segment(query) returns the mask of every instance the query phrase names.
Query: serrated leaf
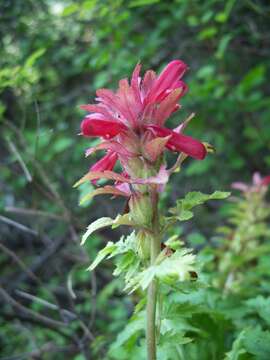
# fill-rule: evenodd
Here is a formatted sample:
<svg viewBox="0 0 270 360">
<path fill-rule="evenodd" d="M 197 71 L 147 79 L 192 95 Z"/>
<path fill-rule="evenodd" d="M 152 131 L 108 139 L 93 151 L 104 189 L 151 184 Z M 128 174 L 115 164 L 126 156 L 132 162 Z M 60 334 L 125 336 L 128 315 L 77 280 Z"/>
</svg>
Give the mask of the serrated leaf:
<svg viewBox="0 0 270 360">
<path fill-rule="evenodd" d="M 177 218 L 179 219 L 177 220 L 184 221 L 190 220 L 194 215 L 193 212 L 192 212 L 188 210 L 182 210 L 180 214 Z"/>
<path fill-rule="evenodd" d="M 248 352 L 256 356 L 256 359 L 262 360 L 266 360 L 270 359 L 270 332 L 268 331 L 263 331 L 258 327 L 256 328 L 251 328 L 246 331 L 244 339 L 245 348 L 246 348 Z"/>
<path fill-rule="evenodd" d="M 262 296 L 258 296 L 255 298 L 250 299 L 245 302 L 248 307 L 250 310 L 250 312 L 257 312 L 260 317 L 265 320 L 265 321 L 270 327 L 270 298 L 266 298 Z"/>
<path fill-rule="evenodd" d="M 217 200 L 224 199 L 230 196 L 230 192 L 215 191 L 214 193 L 210 194 L 206 194 L 199 192 L 190 192 L 186 195 L 184 199 L 181 199 L 177 201 L 177 207 L 175 208 L 171 208 L 170 211 L 172 214 L 176 215 L 177 219 L 181 221 L 185 221 L 191 219 L 193 216 L 193 211 L 189 211 L 194 207 L 202 204 L 207 201 L 212 200 Z"/>
<path fill-rule="evenodd" d="M 103 217 L 98 219 L 89 225 L 86 232 L 85 233 L 82 238 L 81 245 L 83 245 L 86 241 L 89 236 L 94 232 L 102 228 L 109 226 L 113 224 L 114 220 L 108 217 Z"/>
<path fill-rule="evenodd" d="M 190 192 L 186 195 L 184 199 L 180 200 L 182 206 L 185 210 L 189 210 L 193 208 L 195 206 L 200 205 L 207 201 L 212 200 L 216 200 L 223 199 L 227 198 L 230 194 L 230 192 L 215 191 L 214 193 L 210 194 L 206 194 L 199 192 L 197 192 L 193 191 L 195 192 Z"/>
<path fill-rule="evenodd" d="M 102 250 L 100 250 L 95 260 L 87 270 L 92 270 L 105 258 L 109 259 L 118 255 L 121 255 L 118 260 L 116 264 L 116 268 L 113 273 L 113 275 L 117 276 L 123 273 L 125 274 L 125 282 L 129 284 L 130 279 L 134 277 L 136 272 L 138 272 L 140 261 L 137 255 L 136 249 L 137 243 L 136 234 L 134 230 L 131 234 L 126 237 L 122 236 L 119 241 L 115 243 L 109 242 L 107 244 Z"/>
<path fill-rule="evenodd" d="M 123 215 L 118 215 L 115 219 L 112 225 L 112 229 L 114 229 L 121 225 L 126 225 L 133 226 L 137 225 L 130 219 L 130 215 L 131 214 L 127 213 Z"/>
<path fill-rule="evenodd" d="M 127 342 L 132 337 L 139 333 L 144 331 L 145 323 L 145 314 L 146 313 L 142 312 L 132 317 L 132 318 L 120 334 L 118 334 L 116 341 L 111 345 L 110 351 L 111 351 L 120 347 Z"/>
<path fill-rule="evenodd" d="M 136 276 L 131 283 L 127 285 L 126 289 L 131 285 L 131 293 L 139 287 L 140 287 L 144 290 L 148 287 L 152 280 L 156 278 L 164 281 L 167 279 L 173 279 L 181 282 L 190 279 L 190 272 L 194 271 L 195 256 L 188 249 L 176 250 L 171 256 L 161 259 L 162 253 L 157 259 L 158 263 L 149 267 Z"/>
<path fill-rule="evenodd" d="M 93 262 L 87 270 L 91 270 L 90 271 L 94 270 L 99 263 L 114 251 L 117 247 L 112 241 L 108 242 L 106 246 L 101 250 L 99 252 L 97 256 Z"/>
<path fill-rule="evenodd" d="M 180 332 L 176 333 L 173 331 L 168 331 L 167 333 L 162 336 L 159 343 L 158 348 L 159 359 L 165 360 L 180 359 L 179 354 L 179 350 L 181 346 L 189 343 L 193 340 L 192 339 L 185 336 L 184 332 Z"/>
<path fill-rule="evenodd" d="M 108 217 L 103 217 L 98 219 L 92 223 L 87 227 L 87 231 L 85 233 L 82 238 L 81 245 L 85 244 L 86 241 L 89 236 L 94 232 L 102 228 L 110 226 L 113 228 L 120 226 L 120 225 L 135 226 L 135 225 L 130 219 L 130 218 L 129 214 L 120 215 L 120 214 L 114 219 L 112 219 Z"/>
<path fill-rule="evenodd" d="M 243 346 L 243 342 L 245 335 L 245 330 L 243 330 L 238 336 L 233 343 L 232 348 L 230 352 L 226 353 L 225 360 L 238 360 L 240 356 L 241 355 L 246 353 L 247 352 L 244 348 Z"/>
</svg>

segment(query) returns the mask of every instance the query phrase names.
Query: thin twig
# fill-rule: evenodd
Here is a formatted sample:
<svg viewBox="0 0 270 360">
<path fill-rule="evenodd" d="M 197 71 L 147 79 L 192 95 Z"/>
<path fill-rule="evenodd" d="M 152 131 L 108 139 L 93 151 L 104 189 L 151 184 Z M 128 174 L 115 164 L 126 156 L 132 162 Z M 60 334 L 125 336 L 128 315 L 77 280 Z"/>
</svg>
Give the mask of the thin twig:
<svg viewBox="0 0 270 360">
<path fill-rule="evenodd" d="M 28 169 L 20 154 L 15 145 L 10 139 L 6 138 L 7 143 L 10 150 L 13 154 L 19 163 L 23 171 L 28 182 L 32 182 L 32 177 L 29 170 Z"/>
<path fill-rule="evenodd" d="M 63 309 L 58 306 L 43 299 L 33 295 L 20 290 L 15 290 L 15 293 L 23 298 L 39 303 L 45 307 L 46 307 L 53 310 L 58 311 L 63 314 L 68 316 L 69 318 L 73 320 L 76 318 L 76 314 L 66 309 Z"/>
<path fill-rule="evenodd" d="M 35 231 L 29 228 L 22 224 L 8 218 L 4 216 L 0 215 L 0 221 L 1 221 L 7 224 L 17 228 L 22 231 L 29 233 L 33 235 L 38 236 L 38 232 Z"/>
<path fill-rule="evenodd" d="M 2 250 L 4 252 L 14 260 L 19 266 L 28 276 L 28 277 L 37 282 L 40 283 L 40 281 L 36 275 L 29 269 L 28 268 L 24 263 L 15 253 L 0 242 L 0 247 Z"/>
<path fill-rule="evenodd" d="M 51 218 L 53 219 L 66 221 L 66 219 L 61 215 L 54 214 L 46 212 L 41 210 L 31 209 L 21 208 L 9 206 L 8 206 L 3 209 L 7 212 L 10 212 L 24 215 L 29 216 L 37 216 Z"/>
<path fill-rule="evenodd" d="M 18 302 L 8 294 L 8 292 L 1 287 L 0 288 L 0 294 L 8 304 L 12 306 L 15 309 L 33 318 L 42 323 L 50 326 L 56 328 L 62 327 L 66 327 L 66 323 L 56 320 L 50 318 L 35 312 L 29 309 Z"/>
</svg>

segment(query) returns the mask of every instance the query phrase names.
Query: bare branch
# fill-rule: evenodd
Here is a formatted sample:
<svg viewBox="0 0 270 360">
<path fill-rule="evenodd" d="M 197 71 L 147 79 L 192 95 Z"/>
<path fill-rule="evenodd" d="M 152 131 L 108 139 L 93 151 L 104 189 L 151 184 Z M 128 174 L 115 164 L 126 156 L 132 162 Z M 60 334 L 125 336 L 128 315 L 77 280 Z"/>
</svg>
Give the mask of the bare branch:
<svg viewBox="0 0 270 360">
<path fill-rule="evenodd" d="M 0 221 L 1 221 L 7 224 L 17 228 L 22 231 L 29 233 L 33 235 L 38 236 L 38 233 L 34 230 L 31 229 L 26 226 L 8 218 L 4 216 L 0 215 Z"/>
</svg>

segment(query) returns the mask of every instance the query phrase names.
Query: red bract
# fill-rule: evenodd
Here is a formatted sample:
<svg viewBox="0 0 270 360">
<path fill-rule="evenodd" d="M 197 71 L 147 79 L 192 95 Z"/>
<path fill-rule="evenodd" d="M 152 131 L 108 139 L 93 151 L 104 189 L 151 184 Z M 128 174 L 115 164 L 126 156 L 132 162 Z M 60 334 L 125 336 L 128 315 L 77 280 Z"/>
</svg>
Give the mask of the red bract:
<svg viewBox="0 0 270 360">
<path fill-rule="evenodd" d="M 170 136 L 169 140 L 167 141 L 166 146 L 169 150 L 174 151 L 183 152 L 197 159 L 202 160 L 206 155 L 206 149 L 204 145 L 200 142 L 192 137 L 181 134 L 169 129 L 161 127 L 155 125 L 151 125 L 147 127 L 152 130 L 155 135 L 162 137 Z"/>
<path fill-rule="evenodd" d="M 109 170 L 111 171 L 114 167 L 117 161 L 118 157 L 116 153 L 112 152 L 108 152 L 108 153 L 93 165 L 91 166 L 90 170 L 91 172 L 95 172 Z M 96 184 L 96 181 L 100 178 L 96 177 L 98 178 L 92 180 L 93 183 Z"/>
<path fill-rule="evenodd" d="M 107 154 L 97 162 L 90 168 L 90 171 L 97 171 L 112 170 L 114 167 L 118 157 L 116 153 L 112 152 L 110 152 Z"/>
<path fill-rule="evenodd" d="M 166 120 L 176 111 L 180 108 L 178 101 L 186 92 L 187 86 L 181 79 L 187 69 L 186 64 L 179 60 L 174 60 L 167 65 L 158 77 L 153 70 L 147 70 L 143 78 L 140 77 L 140 63 L 134 69 L 130 82 L 126 79 L 122 79 L 116 92 L 106 89 L 97 90 L 97 104 L 82 105 L 82 108 L 90 113 L 82 122 L 81 127 L 82 136 L 91 137 L 98 137 L 102 138 L 102 143 L 92 149 L 87 149 L 87 154 L 103 149 L 108 151 L 107 155 L 94 165 L 90 170 L 112 170 L 118 157 L 123 168 L 131 178 L 135 176 L 129 171 L 134 168 L 131 163 L 141 161 L 141 167 L 154 165 L 166 149 L 175 152 L 182 152 L 196 159 L 202 160 L 206 155 L 206 148 L 201 142 L 179 132 L 164 127 Z M 153 176 L 153 172 L 146 171 L 145 177 Z"/>
</svg>

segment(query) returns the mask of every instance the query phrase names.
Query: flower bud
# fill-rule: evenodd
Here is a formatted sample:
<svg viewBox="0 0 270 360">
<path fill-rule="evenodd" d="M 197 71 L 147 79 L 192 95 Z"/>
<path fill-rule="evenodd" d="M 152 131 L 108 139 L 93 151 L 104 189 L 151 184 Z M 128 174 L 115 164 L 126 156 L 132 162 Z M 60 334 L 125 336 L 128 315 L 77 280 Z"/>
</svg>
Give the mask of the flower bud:
<svg viewBox="0 0 270 360">
<path fill-rule="evenodd" d="M 152 204 L 149 195 L 140 193 L 133 193 L 129 201 L 130 215 L 132 219 L 136 224 L 141 226 L 148 227 L 151 223 L 153 215 L 152 208 Z"/>
</svg>

